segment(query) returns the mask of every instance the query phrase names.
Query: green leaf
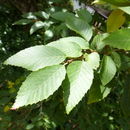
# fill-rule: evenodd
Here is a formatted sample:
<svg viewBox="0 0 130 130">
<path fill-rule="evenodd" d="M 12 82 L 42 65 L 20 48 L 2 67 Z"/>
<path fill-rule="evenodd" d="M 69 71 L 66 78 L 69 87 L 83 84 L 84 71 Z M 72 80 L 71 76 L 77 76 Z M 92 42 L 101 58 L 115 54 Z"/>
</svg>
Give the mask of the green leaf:
<svg viewBox="0 0 130 130">
<path fill-rule="evenodd" d="M 111 89 L 106 86 L 103 86 L 101 83 L 100 79 L 96 77 L 94 80 L 92 85 L 88 93 L 88 104 L 95 103 L 93 102 L 98 102 L 105 98 L 106 97 L 107 97 L 110 92 Z"/>
<path fill-rule="evenodd" d="M 70 19 L 66 19 L 66 23 L 68 28 L 74 31 L 79 34 L 88 41 L 91 39 L 92 35 L 92 29 L 87 22 L 84 21 L 80 19 L 72 17 L 68 18 Z"/>
<path fill-rule="evenodd" d="M 67 57 L 78 57 L 82 55 L 82 51 L 81 53 L 82 50 L 79 45 L 73 42 L 69 42 L 61 39 L 60 41 L 60 39 L 58 40 L 50 43 L 46 46 L 50 46 L 58 49 L 64 53 L 64 55 L 65 53 Z"/>
<path fill-rule="evenodd" d="M 73 17 L 75 17 L 75 15 L 71 13 L 67 12 L 57 12 L 55 13 L 54 13 L 50 16 L 53 18 L 57 20 L 65 22 L 64 21 L 67 19 Z"/>
<path fill-rule="evenodd" d="M 114 62 L 110 56 L 104 56 L 102 61 L 100 73 L 100 78 L 103 86 L 104 85 L 105 85 L 109 83 L 114 77 L 116 73 L 116 66 Z"/>
<path fill-rule="evenodd" d="M 107 4 L 102 0 L 95 0 L 91 3 L 94 4 Z"/>
<path fill-rule="evenodd" d="M 17 53 L 9 58 L 5 61 L 5 64 L 8 64 L 21 67 L 25 68 L 29 70 L 35 71 L 39 69 L 43 68 L 47 66 L 50 66 L 58 64 L 64 61 L 66 57 L 64 53 L 63 53 L 59 50 L 55 48 L 41 45 L 37 46 L 36 46 L 25 49 Z"/>
<path fill-rule="evenodd" d="M 121 68 L 120 69 L 124 71 L 126 71 L 130 69 L 130 57 L 129 56 L 125 54 L 122 54 L 120 55 L 121 59 Z"/>
<path fill-rule="evenodd" d="M 37 19 L 37 18 L 33 12 L 28 12 L 30 13 L 26 13 L 22 15 L 23 18 L 32 19 Z"/>
<path fill-rule="evenodd" d="M 103 42 L 105 45 L 110 45 L 112 47 L 120 49 L 129 50 L 130 50 L 130 29 L 121 29 L 115 32 L 112 32 L 109 36 L 104 39 Z"/>
<path fill-rule="evenodd" d="M 62 41 L 69 42 L 73 42 L 77 44 L 82 48 L 80 49 L 89 49 L 89 43 L 87 41 L 80 37 L 75 36 L 71 36 L 69 37 L 65 37 L 60 39 L 61 43 Z"/>
<path fill-rule="evenodd" d="M 26 126 L 26 130 L 29 130 L 33 128 L 34 126 L 34 124 L 29 124 Z"/>
<path fill-rule="evenodd" d="M 53 23 L 54 25 L 54 22 L 46 20 L 47 21 L 42 22 L 44 23 L 44 26 L 43 26 L 45 30 L 48 30 Z"/>
<path fill-rule="evenodd" d="M 109 16 L 107 20 L 107 32 L 113 32 L 117 30 L 124 24 L 125 20 L 125 16 L 123 16 L 124 12 L 121 10 L 117 9 L 113 11 Z M 116 16 L 116 20 L 115 18 Z"/>
<path fill-rule="evenodd" d="M 48 19 L 49 19 L 49 16 L 46 12 L 42 11 L 37 11 L 39 12 L 35 12 L 34 14 L 39 17 L 41 18 Z"/>
<path fill-rule="evenodd" d="M 122 67 L 121 66 L 121 59 L 120 55 L 116 52 L 112 52 L 111 55 L 111 56 L 117 67 L 118 68 Z"/>
<path fill-rule="evenodd" d="M 67 68 L 67 75 L 68 81 L 66 80 L 63 87 L 64 93 L 64 102 L 66 107 L 66 111 L 68 115 L 72 109 L 80 102 L 87 92 L 91 86 L 93 79 L 93 71 L 92 69 L 86 62 L 82 61 L 74 61 L 76 62 L 72 62 Z"/>
<path fill-rule="evenodd" d="M 96 70 L 99 66 L 100 62 L 100 57 L 98 53 L 96 52 L 94 52 L 90 54 L 85 54 L 84 58 L 85 56 L 85 60 L 91 67 L 92 68 Z"/>
<path fill-rule="evenodd" d="M 103 33 L 105 34 L 99 34 L 95 36 L 91 44 L 91 48 L 96 50 L 99 51 L 100 51 L 104 48 L 105 44 L 103 41 L 106 37 L 108 37 L 109 34 L 107 33 Z"/>
<path fill-rule="evenodd" d="M 30 34 L 32 34 L 38 30 L 44 27 L 45 25 L 45 23 L 41 21 L 39 21 L 35 22 L 31 27 L 30 30 Z"/>
<path fill-rule="evenodd" d="M 130 15 L 130 6 L 126 7 L 117 7 L 126 13 Z"/>
<path fill-rule="evenodd" d="M 54 32 L 53 34 L 52 30 L 46 30 L 44 33 L 45 38 L 43 38 L 47 40 L 50 39 L 54 36 Z"/>
<path fill-rule="evenodd" d="M 130 1 L 128 0 L 102 0 L 100 1 L 104 1 L 117 6 L 129 6 L 130 5 Z"/>
<path fill-rule="evenodd" d="M 26 25 L 32 23 L 33 21 L 29 19 L 23 19 L 19 20 L 12 24 L 15 25 Z"/>
<path fill-rule="evenodd" d="M 86 22 L 90 23 L 92 20 L 92 15 L 86 10 L 88 9 L 81 9 L 77 11 L 77 13 L 79 17 L 80 18 Z"/>
<path fill-rule="evenodd" d="M 12 109 L 16 109 L 20 107 L 29 105 L 30 104 L 36 103 L 45 99 L 46 99 L 54 93 L 61 85 L 63 80 L 64 80 L 66 72 L 65 69 L 66 68 L 62 65 L 54 65 L 56 66 L 52 66 L 41 69 L 35 72 L 32 72 L 23 83 L 18 92 L 18 94 L 16 98 L 16 100 L 13 106 L 12 105 Z"/>
</svg>

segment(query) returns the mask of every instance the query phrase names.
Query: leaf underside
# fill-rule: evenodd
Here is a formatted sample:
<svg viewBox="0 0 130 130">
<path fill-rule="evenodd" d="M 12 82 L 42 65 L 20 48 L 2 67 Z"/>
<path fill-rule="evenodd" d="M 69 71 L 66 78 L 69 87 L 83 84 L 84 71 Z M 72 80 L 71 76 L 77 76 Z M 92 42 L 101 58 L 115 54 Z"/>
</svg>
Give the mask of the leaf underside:
<svg viewBox="0 0 130 130">
<path fill-rule="evenodd" d="M 93 71 L 92 69 L 86 62 L 82 61 L 76 61 L 72 63 L 68 66 L 67 71 L 67 78 L 63 84 L 64 96 L 64 104 L 65 102 L 66 110 L 67 114 L 69 114 L 72 109 L 80 102 L 87 92 L 91 86 L 93 79 Z"/>
<path fill-rule="evenodd" d="M 40 46 L 36 46 L 25 49 L 17 53 L 6 60 L 5 63 L 6 64 L 17 66 L 25 68 L 29 70 L 36 71 L 47 66 L 50 66 L 58 64 L 64 61 L 66 57 L 64 53 L 63 53 L 59 50 L 55 48 L 51 47 L 44 46 L 42 45 L 38 45 Z"/>
<path fill-rule="evenodd" d="M 16 100 L 12 108 L 12 109 L 16 109 L 20 107 L 29 105 L 30 104 L 36 103 L 45 99 L 46 99 L 54 93 L 60 86 L 65 77 L 66 71 L 65 72 L 65 67 L 62 65 L 54 65 L 56 66 L 52 66 L 44 68 L 35 72 L 32 72 L 23 83 L 18 92 L 18 94 L 16 98 Z"/>
</svg>

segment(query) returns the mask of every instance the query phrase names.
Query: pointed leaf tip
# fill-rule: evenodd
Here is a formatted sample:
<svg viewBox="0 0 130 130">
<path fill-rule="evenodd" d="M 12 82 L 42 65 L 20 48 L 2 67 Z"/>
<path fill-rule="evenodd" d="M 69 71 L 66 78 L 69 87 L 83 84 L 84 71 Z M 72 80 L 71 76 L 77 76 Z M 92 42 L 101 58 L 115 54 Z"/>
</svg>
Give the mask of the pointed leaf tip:
<svg viewBox="0 0 130 130">
<path fill-rule="evenodd" d="M 66 56 L 64 53 L 57 49 L 53 47 L 46 46 L 40 45 L 32 47 L 31 47 L 23 50 L 8 58 L 4 63 L 4 64 L 8 65 L 8 64 L 16 66 L 25 68 L 29 70 L 36 71 L 42 68 L 49 66 L 56 65 L 61 63 L 65 60 Z"/>
<path fill-rule="evenodd" d="M 34 104 L 34 103 L 38 103 L 38 102 L 48 98 L 49 97 L 61 86 L 62 82 L 65 78 L 66 70 L 65 71 L 65 66 L 61 65 L 56 65 L 48 67 L 39 70 L 39 71 L 32 72 L 23 83 L 18 92 L 18 94 L 15 101 L 14 105 L 12 107 L 13 110 L 18 109 L 20 107 L 21 107 Z"/>
<path fill-rule="evenodd" d="M 93 81 L 93 71 L 91 67 L 86 63 L 88 62 L 80 61 L 77 61 L 73 62 L 69 65 L 67 69 L 67 73 L 68 79 L 66 79 L 63 85 L 64 95 L 64 101 L 66 108 L 66 113 L 69 114 L 76 105 L 80 102 L 87 92 L 91 86 L 91 85 Z"/>
</svg>

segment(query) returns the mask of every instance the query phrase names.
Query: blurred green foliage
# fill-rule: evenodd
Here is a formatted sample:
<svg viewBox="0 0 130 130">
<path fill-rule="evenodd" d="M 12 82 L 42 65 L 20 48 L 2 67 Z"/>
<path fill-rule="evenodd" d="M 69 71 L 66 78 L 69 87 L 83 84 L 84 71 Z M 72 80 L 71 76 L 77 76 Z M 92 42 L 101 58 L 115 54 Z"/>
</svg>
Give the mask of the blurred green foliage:
<svg viewBox="0 0 130 130">
<path fill-rule="evenodd" d="M 22 82 L 29 73 L 29 72 L 21 68 L 2 65 L 3 61 L 18 51 L 31 46 L 42 44 L 58 39 L 58 38 L 67 36 L 72 34 L 61 22 L 57 23 L 57 21 L 49 27 L 40 29 L 32 35 L 29 34 L 29 30 L 32 25 L 22 26 L 13 26 L 12 24 L 16 21 L 20 19 L 22 14 L 18 10 L 18 9 L 8 4 L 1 4 L 0 7 L 0 130 L 25 130 L 23 129 L 32 130 L 49 130 L 47 129 L 54 130 L 89 130 L 130 130 L 129 117 L 124 115 L 128 115 L 122 112 L 120 101 L 126 99 L 121 99 L 130 71 L 129 70 L 130 67 L 128 59 L 129 55 L 126 58 L 126 55 L 122 56 L 122 60 L 127 64 L 125 67 L 122 65 L 122 70 L 116 77 L 118 78 L 110 84 L 112 90 L 108 97 L 101 101 L 97 103 L 87 105 L 87 96 L 83 99 L 70 115 L 65 115 L 64 107 L 61 90 L 55 93 L 52 97 L 45 101 L 31 106 L 14 111 L 10 109 L 14 101 L 17 92 Z M 60 11 L 64 9 L 72 11 L 71 2 L 58 0 L 41 1 L 39 0 L 38 5 L 37 4 L 39 10 L 43 10 L 48 13 L 52 11 Z M 98 14 L 94 14 L 92 23 L 94 24 L 95 21 L 104 24 L 104 18 Z M 54 34 L 49 38 L 44 32 L 49 30 Z M 102 31 L 104 30 L 105 26 L 99 28 Z M 53 21 L 53 19 L 48 19 L 47 22 Z M 99 29 L 95 27 L 95 31 Z"/>
</svg>

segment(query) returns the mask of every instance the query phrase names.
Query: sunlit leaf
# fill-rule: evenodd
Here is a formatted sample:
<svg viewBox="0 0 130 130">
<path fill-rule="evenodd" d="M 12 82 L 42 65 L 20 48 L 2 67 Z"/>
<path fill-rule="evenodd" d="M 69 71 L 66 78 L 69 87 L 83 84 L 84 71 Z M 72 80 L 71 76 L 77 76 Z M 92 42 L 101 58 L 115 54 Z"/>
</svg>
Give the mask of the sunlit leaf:
<svg viewBox="0 0 130 130">
<path fill-rule="evenodd" d="M 78 57 L 82 55 L 82 54 L 81 50 L 82 51 L 81 47 L 77 44 L 73 42 L 69 42 L 65 40 L 61 40 L 63 39 L 59 40 L 58 40 L 54 42 L 49 43 L 47 46 L 50 46 L 58 49 L 64 53 L 64 55 L 65 53 L 67 57 Z"/>
<path fill-rule="evenodd" d="M 35 72 L 32 72 L 23 83 L 18 92 L 18 94 L 16 98 L 16 100 L 13 106 L 12 105 L 12 109 L 16 109 L 20 107 L 29 105 L 30 104 L 36 103 L 45 99 L 46 99 L 54 93 L 60 86 L 65 77 L 66 71 L 65 72 L 65 67 L 62 65 L 54 65 L 56 66 L 47 67 L 43 69 L 41 69 Z"/>
<path fill-rule="evenodd" d="M 67 67 L 67 78 L 64 84 L 63 83 L 64 97 L 64 104 L 65 102 L 66 110 L 67 114 L 69 114 L 72 109 L 80 102 L 90 88 L 93 80 L 93 71 L 91 67 L 86 63 L 88 62 L 80 61 L 76 61 L 72 63 Z"/>
<path fill-rule="evenodd" d="M 100 62 L 100 57 L 98 53 L 96 52 L 94 52 L 90 54 L 87 54 L 83 57 L 85 57 L 85 61 L 94 69 L 96 70 L 99 66 Z"/>
<path fill-rule="evenodd" d="M 104 56 L 102 61 L 100 73 L 100 78 L 103 85 L 105 85 L 109 83 L 114 77 L 116 73 L 116 66 L 114 62 L 110 56 Z"/>
<path fill-rule="evenodd" d="M 44 67 L 58 64 L 64 61 L 66 57 L 64 53 L 57 49 L 52 47 L 40 45 L 38 46 L 36 46 L 25 49 L 17 53 L 6 60 L 5 63 L 6 64 L 17 66 L 25 68 L 29 70 L 35 71 L 39 69 L 44 68 Z"/>
<path fill-rule="evenodd" d="M 130 29 L 120 29 L 120 30 L 113 32 L 107 37 L 103 40 L 103 43 L 106 45 L 110 45 L 112 47 L 120 49 L 130 50 Z"/>
<path fill-rule="evenodd" d="M 30 34 L 32 34 L 38 30 L 44 27 L 45 25 L 45 23 L 41 21 L 39 21 L 35 22 L 31 27 L 30 30 Z"/>
<path fill-rule="evenodd" d="M 91 39 L 92 35 L 92 30 L 91 26 L 88 26 L 90 25 L 86 22 L 80 19 L 72 17 L 70 17 L 70 18 L 66 20 L 67 27 L 72 30 L 79 34 L 88 41 Z"/>
</svg>

